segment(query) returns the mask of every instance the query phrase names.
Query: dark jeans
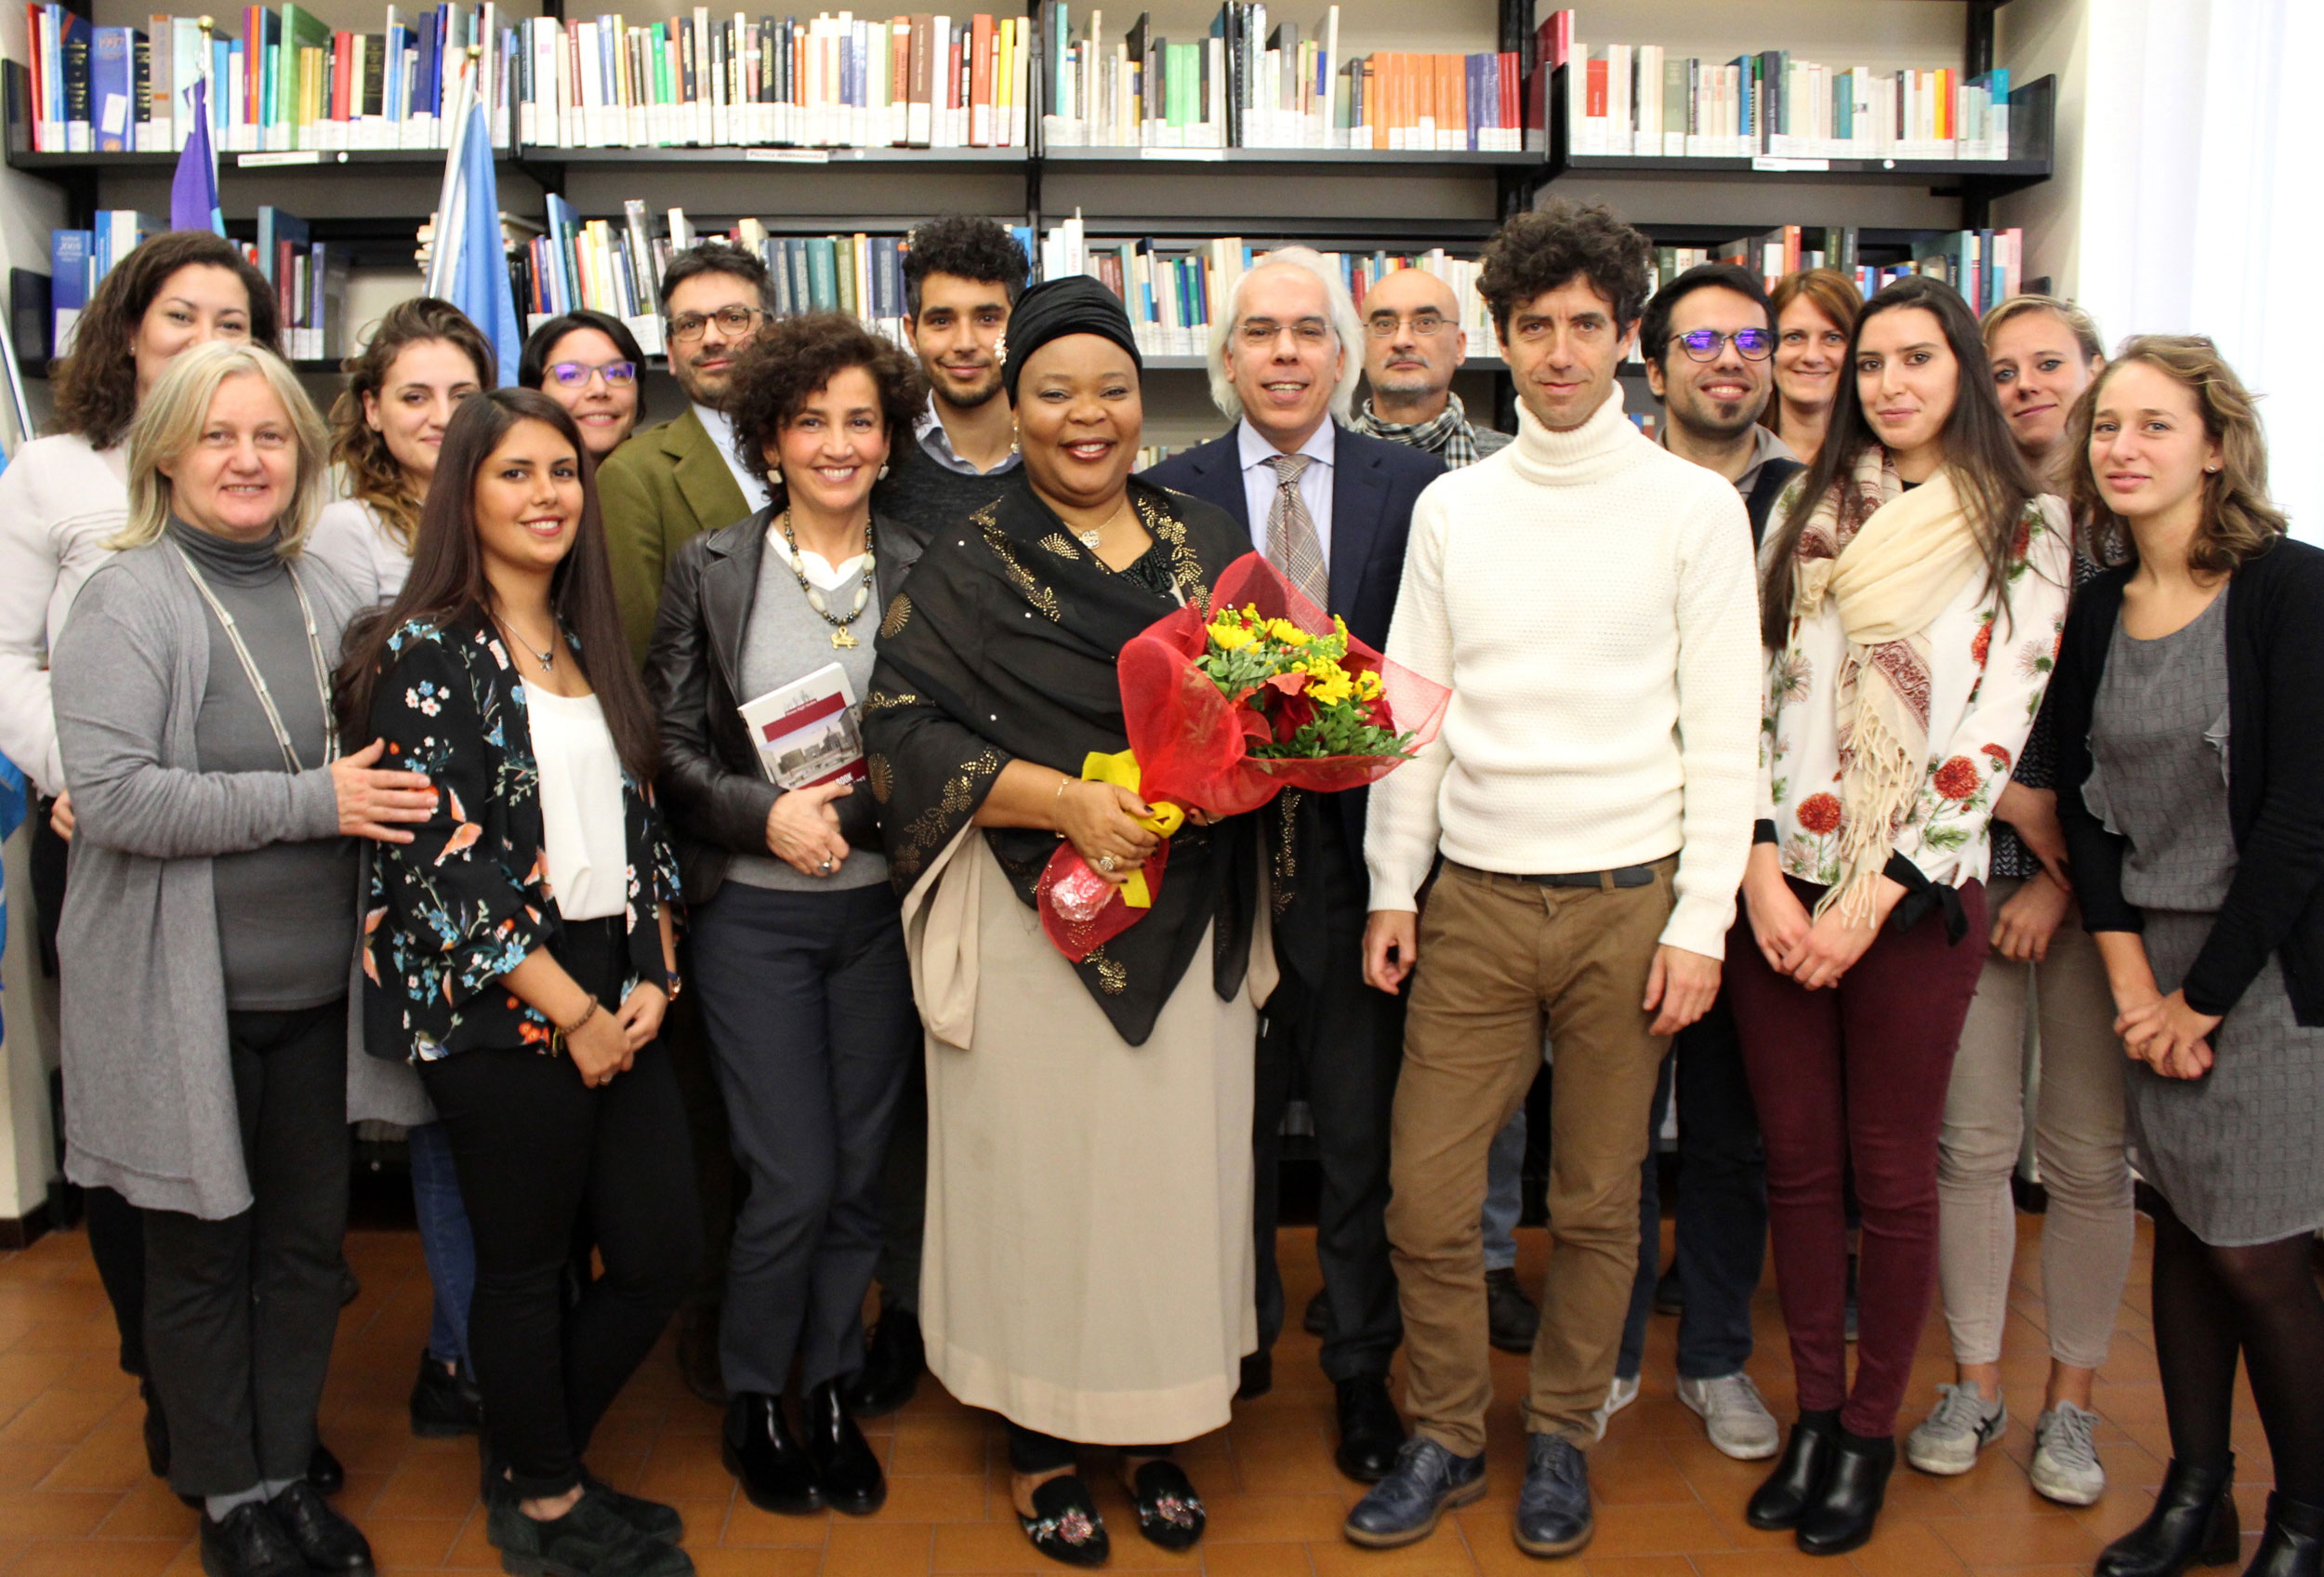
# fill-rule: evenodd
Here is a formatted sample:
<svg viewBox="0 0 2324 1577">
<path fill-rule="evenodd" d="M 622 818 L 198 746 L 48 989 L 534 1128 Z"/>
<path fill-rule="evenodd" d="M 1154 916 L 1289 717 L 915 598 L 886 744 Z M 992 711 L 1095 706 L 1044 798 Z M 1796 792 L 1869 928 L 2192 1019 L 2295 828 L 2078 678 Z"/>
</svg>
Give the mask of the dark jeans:
<svg viewBox="0 0 2324 1577">
<path fill-rule="evenodd" d="M 1403 1043 L 1404 1001 L 1364 985 L 1361 973 L 1367 888 L 1363 872 L 1353 869 L 1336 828 L 1312 843 L 1328 933 L 1324 980 L 1313 990 L 1287 975 L 1261 1015 L 1256 1055 L 1254 1124 L 1258 1342 L 1260 1352 L 1270 1351 L 1285 1322 L 1285 1297 L 1274 1250 L 1279 1203 L 1280 1128 L 1296 1070 L 1302 1072 L 1322 1174 L 1315 1244 L 1331 1316 L 1319 1356 L 1323 1372 L 1333 1381 L 1386 1373 L 1401 1334 L 1401 1319 L 1384 1217 L 1389 1196 L 1389 1133 Z"/>
<path fill-rule="evenodd" d="M 693 1193 L 704 1256 L 682 1300 L 687 1308 L 715 1310 L 723 1292 L 723 1269 L 745 1181 L 727 1145 L 728 1120 L 697 999 L 690 991 L 672 1003 L 664 1022 L 661 1040 L 677 1080 L 690 1138 Z M 690 936 L 680 940 L 680 976 L 691 981 L 694 971 Z"/>
<path fill-rule="evenodd" d="M 1679 1131 L 1674 1261 L 1684 1302 L 1676 1340 L 1679 1375 L 1695 1381 L 1720 1378 L 1743 1371 L 1753 1350 L 1751 1302 L 1763 1272 L 1767 1233 L 1765 1171 L 1757 1120 L 1731 1007 L 1723 991 L 1700 1021 L 1678 1033 L 1661 1071 L 1649 1132 L 1658 1136 L 1676 1087 Z M 1652 1147 L 1641 1173 L 1640 1255 L 1617 1372 L 1627 1379 L 1638 1376 L 1659 1264 L 1659 1178 Z"/>
<path fill-rule="evenodd" d="M 894 1309 L 917 1318 L 925 1222 L 928 1139 L 928 1099 L 924 1059 L 917 1054 L 908 1064 L 878 1187 L 882 1238 L 876 1270 L 882 1316 Z"/>
<path fill-rule="evenodd" d="M 346 1112 L 347 1004 L 344 1000 L 297 1012 L 229 1012 L 229 1050 L 252 1208 L 222 1221 L 159 1209 L 142 1213 L 147 1253 L 144 1342 L 170 1427 L 172 1489 L 192 1496 L 226 1495 L 303 1476 L 316 1445 L 315 1421 L 338 1320 L 350 1155 Z"/>
<path fill-rule="evenodd" d="M 1937 1143 L 1954 1054 L 1989 944 L 1982 884 L 1973 881 L 1959 891 L 1968 927 L 1961 943 L 1948 946 L 1941 915 L 1929 914 L 1902 935 L 1885 928 L 1837 987 L 1810 992 L 1769 966 L 1746 922 L 1731 931 L 1725 975 L 1766 1147 L 1768 1207 L 1779 1291 L 1802 1411 L 1840 1410 L 1842 1427 L 1861 1437 L 1890 1437 L 1934 1292 Z M 1847 1376 L 1843 1326 L 1847 1284 L 1845 1178 L 1852 1168 L 1863 1222 L 1857 1294 L 1860 1335 L 1853 1391 Z M 1793 882 L 1811 908 L 1816 890 Z"/>
<path fill-rule="evenodd" d="M 568 1056 L 527 1048 L 476 1049 L 418 1065 L 423 1080 L 450 1138 L 476 1249 L 477 1279 L 469 1319 L 469 1344 L 484 1402 L 490 1443 L 522 1496 L 554 1497 L 575 1486 L 593 1427 L 658 1338 L 689 1286 L 702 1251 L 684 1105 L 667 1052 L 655 1041 L 640 1050 L 631 1070 L 590 1090 Z M 571 923 L 557 947 L 559 961 L 609 1009 L 618 1005 L 622 967 L 620 921 Z M 585 1217 L 605 1267 L 568 1312 L 562 1293 L 576 1223 Z"/>
<path fill-rule="evenodd" d="M 920 1055 L 920 1037 L 896 895 L 889 883 L 813 893 L 769 890 L 730 881 L 693 916 L 695 985 L 729 1118 L 729 1143 L 750 1185 L 736 1212 L 721 1320 L 720 1364 L 728 1391 L 781 1395 L 797 1358 L 802 1389 L 854 1372 L 865 1361 L 861 1313 L 882 1242 L 878 1186 L 906 1067 Z"/>
<path fill-rule="evenodd" d="M 476 1277 L 475 1251 L 449 1138 L 440 1121 L 417 1125 L 406 1133 L 416 1226 L 432 1290 L 432 1314 L 427 1355 L 442 1365 L 469 1364 L 467 1328 Z"/>
</svg>

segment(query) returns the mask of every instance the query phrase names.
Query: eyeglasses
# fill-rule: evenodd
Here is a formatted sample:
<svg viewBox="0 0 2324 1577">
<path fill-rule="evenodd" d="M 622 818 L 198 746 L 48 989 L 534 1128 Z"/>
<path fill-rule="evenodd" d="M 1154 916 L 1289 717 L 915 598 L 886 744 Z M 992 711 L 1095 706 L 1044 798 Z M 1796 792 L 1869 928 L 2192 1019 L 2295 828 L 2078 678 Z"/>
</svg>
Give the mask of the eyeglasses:
<svg viewBox="0 0 2324 1577">
<path fill-rule="evenodd" d="M 1270 319 L 1252 318 L 1239 324 L 1237 331 L 1244 343 L 1254 348 L 1272 345 L 1287 329 L 1302 345 L 1320 346 L 1330 338 L 1331 330 L 1327 321 L 1318 318 L 1303 318 L 1288 324 L 1279 324 Z"/>
<path fill-rule="evenodd" d="M 1746 328 L 1728 335 L 1713 329 L 1698 329 L 1671 337 L 1671 342 L 1680 345 L 1691 360 L 1707 364 L 1717 359 L 1724 344 L 1731 340 L 1737 353 L 1747 360 L 1762 361 L 1771 357 L 1775 345 L 1775 338 L 1769 331 L 1760 328 Z"/>
<path fill-rule="evenodd" d="M 1408 318 L 1383 311 L 1369 318 L 1367 325 L 1370 336 L 1380 340 L 1393 338 L 1401 328 L 1407 326 L 1415 337 L 1424 338 L 1433 338 L 1446 331 L 1452 325 L 1442 314 L 1432 311 L 1423 311 L 1411 314 Z"/>
<path fill-rule="evenodd" d="M 545 370 L 559 385 L 571 389 L 585 388 L 593 376 L 601 376 L 608 386 L 616 388 L 631 386 L 635 383 L 639 370 L 635 362 L 617 360 L 600 364 L 568 361 L 549 364 Z"/>
<path fill-rule="evenodd" d="M 689 343 L 702 338 L 708 325 L 715 320 L 723 334 L 730 336 L 746 335 L 770 314 L 761 309 L 731 304 L 711 314 L 690 313 L 671 319 L 668 327 L 669 339 L 678 343 Z"/>
</svg>

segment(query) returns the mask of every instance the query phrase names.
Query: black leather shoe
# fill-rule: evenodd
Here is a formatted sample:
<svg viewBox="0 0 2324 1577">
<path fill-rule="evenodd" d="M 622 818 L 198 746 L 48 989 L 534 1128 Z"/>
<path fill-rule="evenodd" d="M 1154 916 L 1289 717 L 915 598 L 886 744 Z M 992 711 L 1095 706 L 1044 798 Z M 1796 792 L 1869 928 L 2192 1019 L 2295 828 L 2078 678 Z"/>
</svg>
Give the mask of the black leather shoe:
<svg viewBox="0 0 2324 1577">
<path fill-rule="evenodd" d="M 2271 1492 L 2267 1501 L 2265 1534 L 2255 1556 L 2243 1577 L 2316 1577 L 2324 1572 L 2324 1508 L 2291 1500 L 2279 1492 Z"/>
<path fill-rule="evenodd" d="M 332 1508 L 310 1484 L 296 1480 L 268 1504 L 268 1509 L 289 1537 L 310 1571 L 337 1573 L 344 1577 L 369 1577 L 374 1570 L 373 1554 L 364 1536 L 353 1523 Z"/>
<path fill-rule="evenodd" d="M 1147 1541 L 1168 1551 L 1178 1552 L 1191 1548 L 1199 1541 L 1207 1524 L 1207 1513 L 1190 1480 L 1177 1464 L 1168 1459 L 1154 1459 L 1142 1464 L 1132 1477 L 1130 1488 L 1142 1534 Z"/>
<path fill-rule="evenodd" d="M 466 1369 L 456 1364 L 449 1370 L 423 1348 L 417 1374 L 408 1401 L 412 1434 L 423 1438 L 446 1438 L 476 1431 L 482 1427 L 482 1403 L 481 1392 Z"/>
<path fill-rule="evenodd" d="M 1465 1458 L 1453 1456 L 1440 1442 L 1416 1436 L 1398 1452 L 1394 1468 L 1356 1504 L 1343 1522 L 1343 1536 L 1351 1543 L 1368 1548 L 1393 1548 L 1419 1542 L 1433 1532 L 1445 1511 L 1480 1500 L 1486 1489 L 1484 1452 Z"/>
<path fill-rule="evenodd" d="M 1819 1492 L 1802 1513 L 1794 1532 L 1795 1544 L 1805 1554 L 1824 1556 L 1841 1555 L 1859 1547 L 1871 1538 L 1897 1453 L 1894 1437 L 1862 1438 L 1842 1429 L 1839 1433 L 1837 1449 Z"/>
<path fill-rule="evenodd" d="M 1793 1427 L 1781 1460 L 1747 1503 L 1746 1517 L 1751 1527 L 1764 1531 L 1794 1529 L 1820 1491 L 1837 1451 L 1840 1435 L 1837 1411 L 1803 1412 Z"/>
<path fill-rule="evenodd" d="M 1406 1437 L 1389 1393 L 1385 1375 L 1363 1375 L 1337 1382 L 1337 1417 L 1340 1439 L 1334 1459 L 1340 1471 L 1357 1482 L 1377 1483 L 1392 1470 Z"/>
<path fill-rule="evenodd" d="M 712 1406 L 725 1406 L 729 1398 L 723 1380 L 719 1353 L 721 1309 L 718 1304 L 693 1304 L 680 1309 L 675 1347 L 676 1359 L 684 1384 L 693 1395 Z"/>
<path fill-rule="evenodd" d="M 213 1520 L 205 1512 L 200 1519 L 199 1550 L 202 1566 L 208 1577 L 306 1577 L 308 1568 L 299 1549 L 265 1504 L 253 1501 L 236 1507 L 223 1521 Z"/>
<path fill-rule="evenodd" d="M 1306 1304 L 1302 1317 L 1302 1329 L 1309 1334 L 1321 1339 L 1327 1335 L 1329 1323 L 1329 1308 L 1327 1292 L 1320 1288 Z"/>
<path fill-rule="evenodd" d="M 2141 1524 L 2106 1547 L 2095 1563 L 2095 1577 L 2176 1577 L 2192 1565 L 2218 1566 L 2231 1563 L 2239 1554 L 2239 1518 L 2232 1492 L 2234 1468 L 2232 1455 L 2223 1471 L 2196 1467 L 2172 1459 L 2150 1512 Z"/>
<path fill-rule="evenodd" d="M 1539 1325 L 1539 1310 L 1519 1286 L 1514 1267 L 1486 1271 L 1486 1277 L 1488 1319 L 1488 1338 L 1492 1346 L 1503 1351 L 1523 1354 L 1531 1352 Z"/>
<path fill-rule="evenodd" d="M 1552 1558 L 1572 1555 L 1587 1545 L 1595 1531 L 1584 1453 L 1562 1437 L 1538 1433 L 1529 1436 L 1527 1472 L 1514 1514 L 1513 1535 L 1517 1546 L 1531 1557 Z"/>
<path fill-rule="evenodd" d="M 671 1545 L 641 1535 L 598 1496 L 586 1491 L 564 1516 L 545 1522 L 524 1516 L 516 1498 L 487 1506 L 488 1542 L 500 1552 L 502 1570 L 518 1577 L 692 1577 L 694 1570 L 689 1556 Z"/>
<path fill-rule="evenodd" d="M 760 1393 L 737 1393 L 729 1403 L 722 1437 L 722 1462 L 741 1485 L 747 1499 L 761 1510 L 782 1515 L 810 1515 L 823 1510 L 825 1503 L 812 1459 L 790 1430 L 781 1398 Z"/>
<path fill-rule="evenodd" d="M 1234 1399 L 1237 1401 L 1252 1401 L 1263 1397 L 1272 1389 L 1272 1356 L 1269 1350 L 1261 1349 L 1242 1357 L 1240 1362 L 1239 1384 Z"/>
<path fill-rule="evenodd" d="M 143 1441 L 151 1473 L 155 1477 L 166 1479 L 171 1460 L 171 1450 L 166 1419 L 161 1401 L 150 1379 L 139 1379 L 139 1392 L 145 1405 L 142 1428 Z"/>
<path fill-rule="evenodd" d="M 825 1503 L 835 1511 L 852 1516 L 870 1516 L 885 1503 L 886 1486 L 879 1462 L 847 1409 L 835 1382 L 825 1382 L 809 1389 L 802 1405 L 802 1427 L 808 1457 L 812 1463 Z"/>
<path fill-rule="evenodd" d="M 306 1470 L 305 1480 L 309 1486 L 324 1495 L 337 1494 L 345 1485 L 345 1470 L 342 1464 L 327 1447 L 318 1440 Z"/>
<path fill-rule="evenodd" d="M 1044 1481 L 1033 1491 L 1031 1498 L 1036 1516 L 1029 1517 L 1018 1513 L 1019 1524 L 1037 1550 L 1051 1559 L 1084 1569 L 1103 1566 L 1110 1556 L 1110 1538 L 1086 1483 L 1077 1475 L 1070 1473 Z"/>
<path fill-rule="evenodd" d="M 1656 1314 L 1667 1316 L 1678 1316 L 1684 1312 L 1684 1290 L 1675 1265 L 1661 1274 L 1656 1283 L 1653 1294 L 1653 1307 Z"/>
<path fill-rule="evenodd" d="M 595 1495 L 616 1516 L 646 1538 L 674 1544 L 683 1540 L 685 1531 L 682 1516 L 671 1505 L 613 1489 L 584 1467 L 581 1475 L 585 1492 Z"/>
<path fill-rule="evenodd" d="M 925 1347 L 919 1322 L 912 1312 L 898 1308 L 882 1313 L 868 1345 L 864 1367 L 844 1383 L 843 1398 L 849 1411 L 857 1418 L 881 1417 L 898 1411 L 911 1400 L 925 1367 Z"/>
</svg>

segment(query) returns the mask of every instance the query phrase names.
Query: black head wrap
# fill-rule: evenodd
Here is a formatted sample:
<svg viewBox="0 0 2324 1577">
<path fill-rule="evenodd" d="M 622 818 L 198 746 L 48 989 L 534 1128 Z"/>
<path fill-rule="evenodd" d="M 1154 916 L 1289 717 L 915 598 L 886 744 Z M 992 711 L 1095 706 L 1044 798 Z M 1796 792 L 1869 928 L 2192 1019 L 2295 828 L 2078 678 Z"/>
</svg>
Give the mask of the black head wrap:
<svg viewBox="0 0 2324 1577">
<path fill-rule="evenodd" d="M 1057 338 L 1078 334 L 1094 334 L 1109 339 L 1128 351 L 1135 366 L 1143 369 L 1129 320 L 1119 299 L 1097 279 L 1076 274 L 1042 282 L 1024 292 L 1009 317 L 1005 336 L 1004 384 L 1013 405 L 1024 364 L 1037 350 Z"/>
</svg>

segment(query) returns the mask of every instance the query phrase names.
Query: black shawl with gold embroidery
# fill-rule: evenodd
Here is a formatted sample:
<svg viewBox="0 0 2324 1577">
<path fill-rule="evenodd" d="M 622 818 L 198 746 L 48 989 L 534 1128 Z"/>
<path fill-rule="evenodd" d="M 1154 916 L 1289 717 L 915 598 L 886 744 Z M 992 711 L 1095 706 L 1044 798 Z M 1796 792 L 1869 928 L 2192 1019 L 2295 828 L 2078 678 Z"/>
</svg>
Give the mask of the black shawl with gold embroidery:
<svg viewBox="0 0 2324 1577">
<path fill-rule="evenodd" d="M 1004 765 L 1021 758 L 1078 776 L 1086 755 L 1127 749 L 1115 662 L 1124 644 L 1178 604 L 1155 584 L 1171 584 L 1185 600 L 1206 602 L 1218 575 L 1250 544 L 1223 510 L 1132 479 L 1129 495 L 1155 546 L 1149 561 L 1117 575 L 1086 550 L 1022 478 L 1001 497 L 952 527 L 939 530 L 886 614 L 863 721 L 869 768 L 895 883 L 906 891 L 973 815 Z M 1242 986 L 1257 880 L 1251 816 L 1179 832 L 1153 910 L 1076 967 L 1084 983 L 1125 1041 L 1141 1045 L 1214 921 L 1214 986 L 1223 1000 Z M 984 835 L 1026 905 L 1060 838 L 1043 829 L 988 828 Z"/>
</svg>

